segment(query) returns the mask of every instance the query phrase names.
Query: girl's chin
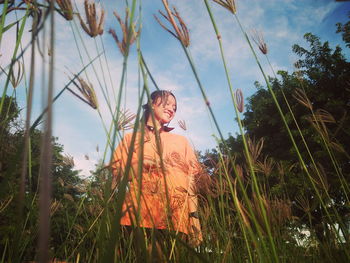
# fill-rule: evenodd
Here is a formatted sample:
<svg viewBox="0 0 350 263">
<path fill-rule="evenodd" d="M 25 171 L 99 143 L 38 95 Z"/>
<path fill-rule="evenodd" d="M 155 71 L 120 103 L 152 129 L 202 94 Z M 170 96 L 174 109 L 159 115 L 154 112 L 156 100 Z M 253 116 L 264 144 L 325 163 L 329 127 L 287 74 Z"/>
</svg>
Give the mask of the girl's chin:
<svg viewBox="0 0 350 263">
<path fill-rule="evenodd" d="M 162 125 L 169 123 L 171 120 L 172 119 L 164 119 L 161 121 Z"/>
</svg>

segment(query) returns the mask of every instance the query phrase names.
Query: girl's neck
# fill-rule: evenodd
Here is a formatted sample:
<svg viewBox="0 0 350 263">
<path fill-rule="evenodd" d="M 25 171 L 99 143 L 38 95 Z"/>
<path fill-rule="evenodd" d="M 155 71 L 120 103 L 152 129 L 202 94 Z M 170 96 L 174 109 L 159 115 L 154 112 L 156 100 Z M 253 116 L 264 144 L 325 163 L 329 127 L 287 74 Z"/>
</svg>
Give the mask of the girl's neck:
<svg viewBox="0 0 350 263">
<path fill-rule="evenodd" d="M 158 130 L 162 128 L 163 126 L 156 118 L 154 123 L 151 116 L 150 116 L 147 121 L 146 124 L 146 125 L 156 128 Z"/>
</svg>

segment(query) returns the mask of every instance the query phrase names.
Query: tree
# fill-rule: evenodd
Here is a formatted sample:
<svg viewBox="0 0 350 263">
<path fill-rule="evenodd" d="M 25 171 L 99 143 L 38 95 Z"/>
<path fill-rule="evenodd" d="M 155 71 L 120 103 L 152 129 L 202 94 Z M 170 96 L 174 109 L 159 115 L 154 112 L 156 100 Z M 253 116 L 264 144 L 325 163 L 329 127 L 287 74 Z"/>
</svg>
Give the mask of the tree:
<svg viewBox="0 0 350 263">
<path fill-rule="evenodd" d="M 338 23 L 336 24 L 337 28 L 337 33 L 342 33 L 343 40 L 346 44 L 346 46 L 350 48 L 350 22 L 349 20 L 346 24 Z M 350 17 L 350 12 L 349 14 L 349 19 Z"/>
<path fill-rule="evenodd" d="M 279 78 L 270 78 L 270 82 L 284 113 L 286 119 L 299 148 L 310 174 L 312 182 L 300 165 L 298 157 L 270 94 L 262 85 L 256 84 L 258 91 L 249 98 L 243 120 L 246 133 L 246 137 L 250 139 L 249 148 L 253 156 L 253 162 L 261 188 L 271 197 L 288 199 L 292 202 L 293 215 L 299 218 L 299 226 L 307 226 L 317 237 L 322 242 L 330 241 L 332 233 L 329 227 L 337 220 L 331 221 L 338 215 L 345 225 L 349 225 L 349 215 L 350 209 L 347 205 L 350 181 L 350 166 L 348 149 L 350 149 L 350 118 L 349 114 L 350 96 L 350 64 L 342 54 L 342 49 L 337 46 L 333 51 L 329 46 L 328 42 L 322 43 L 318 37 L 308 32 L 304 37 L 309 45 L 309 49 L 295 44 L 292 49 L 300 58 L 296 64 L 298 71 L 291 73 L 279 71 Z M 242 139 L 240 135 L 235 137 L 231 135 L 224 141 L 228 148 L 220 147 L 224 152 L 227 148 L 231 155 L 235 156 L 235 163 L 245 167 L 245 174 L 249 174 L 243 149 Z M 308 154 L 308 150 L 303 142 L 304 137 L 312 157 Z M 285 96 L 291 108 L 291 113 L 283 97 Z M 296 119 L 300 130 L 300 134 L 292 116 Z M 331 216 L 326 216 L 329 211 Z M 321 200 L 327 208 L 322 205 Z"/>
<path fill-rule="evenodd" d="M 0 190 L 1 212 L 0 221 L 0 249 L 7 252 L 6 257 L 11 258 L 17 253 L 17 256 L 23 252 L 22 259 L 32 260 L 35 256 L 37 243 L 38 225 L 38 211 L 40 158 L 41 150 L 41 142 L 42 132 L 35 128 L 30 135 L 30 148 L 31 158 L 29 159 L 27 168 L 29 172 L 26 180 L 26 184 L 23 216 L 25 220 L 22 220 L 23 225 L 18 225 L 18 204 L 19 179 L 21 172 L 21 161 L 23 148 L 24 134 L 23 122 L 18 118 L 20 110 L 16 102 L 13 98 L 5 97 L 5 109 L 9 109 L 7 116 L 1 115 L 0 143 Z M 72 219 L 75 215 L 76 209 L 76 204 L 81 198 L 82 193 L 80 192 L 79 187 L 83 181 L 78 175 L 78 171 L 73 170 L 74 163 L 63 153 L 64 147 L 57 142 L 57 138 L 52 138 L 53 152 L 52 178 L 53 190 L 52 194 L 51 237 L 51 247 L 56 248 L 60 246 L 65 239 Z M 18 229 L 22 233 L 20 239 L 21 244 L 20 251 L 15 251 L 16 243 L 15 236 Z"/>
</svg>

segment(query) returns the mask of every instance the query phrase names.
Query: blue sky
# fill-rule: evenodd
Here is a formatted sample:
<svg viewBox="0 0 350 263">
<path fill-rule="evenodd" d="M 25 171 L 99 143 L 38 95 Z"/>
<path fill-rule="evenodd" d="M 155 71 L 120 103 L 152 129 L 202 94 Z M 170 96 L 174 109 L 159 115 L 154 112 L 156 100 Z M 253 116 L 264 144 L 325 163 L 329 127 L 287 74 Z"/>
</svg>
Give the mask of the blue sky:
<svg viewBox="0 0 350 263">
<path fill-rule="evenodd" d="M 307 32 L 311 32 L 319 36 L 322 41 L 329 40 L 331 47 L 341 45 L 348 58 L 349 50 L 342 42 L 340 34 L 336 34 L 335 22 L 347 22 L 347 15 L 350 10 L 350 3 L 321 0 L 244 0 L 237 0 L 237 13 L 247 32 L 256 29 L 262 31 L 269 50 L 269 58 L 275 70 L 293 70 L 293 64 L 298 58 L 291 52 L 293 44 L 307 45 L 302 36 Z M 159 26 L 152 16 L 160 9 L 164 10 L 160 0 L 142 0 L 142 14 L 137 13 L 137 17 L 142 19 L 141 48 L 150 69 L 160 88 L 174 91 L 178 101 L 178 110 L 176 118 L 172 123 L 176 128 L 174 132 L 187 136 L 197 150 L 203 150 L 215 147 L 215 141 L 213 136 L 216 132 L 210 119 L 194 77 L 180 45 L 177 40 Z M 106 87 L 111 95 L 119 89 L 122 65 L 122 57 L 113 39 L 107 32 L 110 28 L 114 28 L 120 36 L 119 25 L 111 12 L 116 11 L 124 17 L 125 1 L 101 1 L 100 7 L 106 10 L 105 32 L 101 38 L 91 39 L 81 30 L 78 21 L 70 24 L 56 15 L 56 35 L 55 94 L 67 83 L 69 71 L 78 72 L 82 66 L 79 50 L 86 65 L 88 56 L 84 49 L 85 44 L 90 57 L 95 57 L 102 49 L 103 42 L 111 75 L 111 82 L 107 74 L 107 61 L 94 62 L 96 72 L 90 67 L 82 77 L 92 83 L 97 93 L 103 122 L 108 126 L 111 119 L 102 95 L 101 86 Z M 190 31 L 191 42 L 190 49 L 202 82 L 224 135 L 235 134 L 238 130 L 227 84 L 216 38 L 203 1 L 170 0 L 170 5 L 176 5 Z M 65 151 L 74 157 L 76 168 L 82 170 L 81 174 L 86 176 L 102 156 L 102 151 L 106 144 L 106 138 L 101 119 L 95 111 L 67 92 L 55 103 L 54 134 L 65 147 Z M 221 34 L 234 89 L 239 88 L 243 91 L 245 99 L 255 92 L 254 84 L 256 80 L 262 83 L 262 77 L 236 22 L 228 11 L 209 0 Z M 126 107 L 135 113 L 137 105 L 138 73 L 136 50 L 134 46 L 130 53 L 127 78 L 127 90 L 123 99 Z M 42 71 L 46 64 L 38 55 L 32 121 L 37 117 L 42 108 L 42 90 L 41 79 L 46 74 Z M 9 62 L 9 58 L 13 51 L 14 36 L 15 30 L 6 32 L 0 48 L 0 63 L 4 68 Z M 17 96 L 25 117 L 25 81 L 17 89 Z M 189 130 L 183 131 L 178 127 L 177 120 L 185 120 Z M 26 27 L 23 45 L 29 41 L 31 35 Z M 29 68 L 29 55 L 25 55 L 25 61 L 28 76 Z M 272 75 L 265 63 L 265 57 L 260 57 L 268 74 Z M 81 13 L 83 0 L 75 1 Z M 4 83 L 4 75 L 0 75 L 0 83 Z M 16 18 L 13 16 L 8 18 L 7 23 Z M 77 48 L 72 31 L 78 42 Z M 105 73 L 106 84 L 102 81 Z M 85 160 L 85 155 L 89 155 L 89 160 Z M 95 151 L 98 144 L 99 152 Z M 10 87 L 8 94 L 12 91 Z M 151 90 L 155 89 L 150 85 Z"/>
</svg>

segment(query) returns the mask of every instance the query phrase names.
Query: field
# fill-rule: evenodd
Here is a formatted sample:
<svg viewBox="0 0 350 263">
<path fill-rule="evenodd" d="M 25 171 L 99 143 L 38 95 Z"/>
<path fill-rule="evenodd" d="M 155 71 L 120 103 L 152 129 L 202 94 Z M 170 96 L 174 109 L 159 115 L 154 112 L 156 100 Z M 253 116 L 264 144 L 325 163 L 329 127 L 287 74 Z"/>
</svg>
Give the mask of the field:
<svg viewBox="0 0 350 263">
<path fill-rule="evenodd" d="M 248 30 L 240 17 L 239 0 L 202 0 L 200 12 L 206 13 L 204 46 L 210 38 L 210 47 L 215 46 L 215 51 L 208 50 L 219 62 L 209 66 L 192 53 L 200 48 L 193 45 L 201 40 L 191 38 L 195 31 L 187 22 L 190 18 L 182 15 L 176 1 L 158 0 L 159 12 L 152 10 L 154 17 L 147 17 L 150 5 L 141 0 L 127 0 L 118 11 L 104 9 L 103 1 L 43 0 L 18 1 L 2 0 L 0 26 L 0 162 L 0 262 L 350 262 L 350 212 L 350 64 L 347 56 L 350 46 L 350 21 L 340 21 L 335 27 L 344 47 L 333 47 L 312 33 L 305 33 L 302 44 L 293 45 L 292 50 L 297 59 L 290 71 L 277 69 L 270 55 L 271 51 L 260 30 Z M 192 77 L 192 86 L 178 90 L 185 109 L 177 122 L 182 134 L 196 140 L 195 134 L 203 130 L 204 143 L 197 155 L 201 168 L 194 180 L 193 194 L 198 197 L 198 211 L 203 239 L 186 238 L 170 226 L 170 231 L 150 230 L 134 226 L 127 229 L 120 225 L 122 206 L 128 187 L 127 177 L 131 171 L 130 161 L 116 186 L 111 169 L 112 154 L 126 132 L 145 132 L 142 116 L 142 106 L 154 90 L 172 87 L 153 69 L 158 60 L 147 49 L 152 46 L 165 48 L 161 56 L 169 56 L 168 64 L 180 64 L 184 71 L 172 72 L 174 79 L 185 72 Z M 240 69 L 240 61 L 231 61 L 234 43 L 227 45 L 227 36 L 220 31 L 224 20 L 234 24 L 234 36 L 240 38 L 259 76 L 253 93 L 235 85 L 235 77 L 251 69 Z M 99 137 L 104 145 L 96 147 L 96 153 L 88 152 L 77 168 L 77 157 L 67 153 L 59 140 L 65 128 L 56 123 L 73 116 L 72 127 L 82 135 L 75 135 L 67 127 L 66 136 L 71 136 L 70 144 L 80 145 L 88 143 L 84 133 Z M 208 125 L 194 128 L 195 133 L 190 132 L 191 123 L 184 120 L 186 114 L 195 116 L 204 110 Z M 150 41 L 142 31 L 161 33 L 175 43 L 161 45 L 164 39 Z M 92 125 L 86 112 L 98 117 L 100 134 Z M 217 114 L 220 103 L 233 109 L 230 113 Z M 81 164 L 94 161 L 94 167 L 84 168 Z M 104 42 L 107 34 L 114 47 Z M 202 105 L 196 114 L 196 100 Z M 212 66 L 212 74 L 202 74 Z M 126 109 L 132 99 L 134 109 Z M 215 86 L 208 90 L 211 77 Z M 118 66 L 112 59 L 119 55 Z M 143 165 L 141 161 L 137 169 L 142 172 Z M 256 80 L 246 73 L 252 84 Z M 181 62 L 175 61 L 173 56 L 180 57 Z M 224 17 L 215 16 L 219 10 Z M 105 21 L 114 21 L 112 27 Z M 191 97 L 195 91 L 198 97 Z"/>
</svg>

